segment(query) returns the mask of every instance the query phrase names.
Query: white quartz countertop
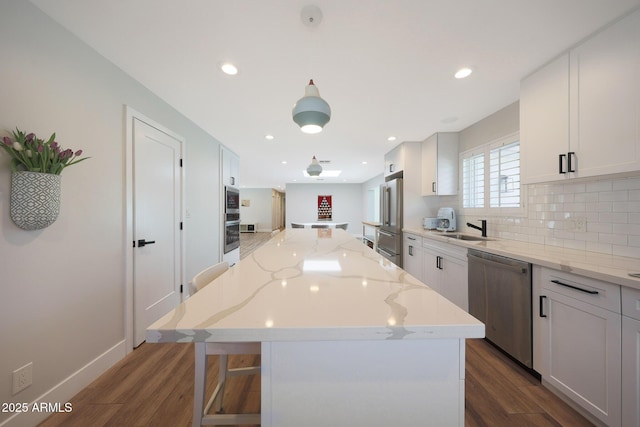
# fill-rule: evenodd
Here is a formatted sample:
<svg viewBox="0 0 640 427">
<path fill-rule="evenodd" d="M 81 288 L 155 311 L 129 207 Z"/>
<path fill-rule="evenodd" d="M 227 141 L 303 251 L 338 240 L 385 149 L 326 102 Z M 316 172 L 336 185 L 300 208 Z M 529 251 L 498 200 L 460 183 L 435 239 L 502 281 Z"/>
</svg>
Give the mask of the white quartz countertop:
<svg viewBox="0 0 640 427">
<path fill-rule="evenodd" d="M 640 273 L 640 259 L 617 256 L 598 253 L 511 240 L 468 241 L 445 237 L 446 233 L 418 228 L 404 228 L 404 232 L 415 234 L 437 241 L 464 247 L 476 249 L 495 254 L 518 259 L 526 262 L 593 278 L 633 288 L 640 289 L 640 278 L 631 277 L 628 273 Z M 462 233 L 472 235 L 472 233 Z"/>
<path fill-rule="evenodd" d="M 484 325 L 479 321 L 404 271 L 382 257 L 346 231 L 337 229 L 288 229 L 277 235 L 210 284 L 147 329 L 147 342 L 286 341 L 423 339 L 484 337 Z"/>
</svg>

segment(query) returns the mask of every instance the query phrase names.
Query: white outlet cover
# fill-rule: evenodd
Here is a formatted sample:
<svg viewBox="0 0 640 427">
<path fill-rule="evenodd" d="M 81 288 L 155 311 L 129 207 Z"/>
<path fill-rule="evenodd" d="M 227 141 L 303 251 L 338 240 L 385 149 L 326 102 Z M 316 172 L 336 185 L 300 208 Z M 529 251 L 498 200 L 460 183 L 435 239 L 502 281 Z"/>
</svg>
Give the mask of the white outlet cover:
<svg viewBox="0 0 640 427">
<path fill-rule="evenodd" d="M 32 373 L 33 363 L 31 362 L 16 370 L 13 373 L 13 388 L 12 392 L 14 395 L 32 385 Z"/>
</svg>

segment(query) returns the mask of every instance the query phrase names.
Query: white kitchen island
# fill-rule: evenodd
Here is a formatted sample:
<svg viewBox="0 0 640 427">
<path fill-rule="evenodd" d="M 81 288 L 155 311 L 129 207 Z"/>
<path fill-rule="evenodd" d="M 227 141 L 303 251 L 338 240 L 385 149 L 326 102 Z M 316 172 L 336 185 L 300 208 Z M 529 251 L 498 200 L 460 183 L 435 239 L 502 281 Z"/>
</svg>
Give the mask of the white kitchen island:
<svg viewBox="0 0 640 427">
<path fill-rule="evenodd" d="M 272 427 L 327 426 L 464 426 L 465 339 L 485 337 L 483 324 L 342 230 L 286 229 L 177 308 L 148 328 L 147 342 L 238 342 L 257 341 L 262 343 L 261 404 L 262 426 Z"/>
</svg>

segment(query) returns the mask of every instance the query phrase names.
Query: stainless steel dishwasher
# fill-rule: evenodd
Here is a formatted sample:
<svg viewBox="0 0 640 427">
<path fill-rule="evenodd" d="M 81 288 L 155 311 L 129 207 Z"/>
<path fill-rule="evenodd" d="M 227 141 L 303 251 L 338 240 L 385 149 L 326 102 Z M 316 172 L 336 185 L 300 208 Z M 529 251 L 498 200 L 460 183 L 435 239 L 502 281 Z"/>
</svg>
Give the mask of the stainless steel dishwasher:
<svg viewBox="0 0 640 427">
<path fill-rule="evenodd" d="M 521 261 L 476 250 L 469 249 L 468 257 L 469 313 L 484 323 L 485 327 L 486 338 L 528 368 L 532 368 L 532 297 L 531 264 Z"/>
</svg>

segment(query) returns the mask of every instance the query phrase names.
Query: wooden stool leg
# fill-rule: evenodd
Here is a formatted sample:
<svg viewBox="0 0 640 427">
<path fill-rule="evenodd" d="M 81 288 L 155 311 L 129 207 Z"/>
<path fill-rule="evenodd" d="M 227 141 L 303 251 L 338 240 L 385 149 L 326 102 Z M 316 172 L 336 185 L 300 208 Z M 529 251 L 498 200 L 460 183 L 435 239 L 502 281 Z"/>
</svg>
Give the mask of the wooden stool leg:
<svg viewBox="0 0 640 427">
<path fill-rule="evenodd" d="M 205 396 L 207 359 L 206 352 L 206 343 L 202 342 L 195 342 L 195 363 L 194 386 L 194 408 L 192 426 L 195 427 L 200 427 L 202 422 L 204 403 Z"/>
<path fill-rule="evenodd" d="M 219 396 L 217 396 L 216 402 L 214 408 L 216 413 L 222 412 L 222 407 L 225 387 L 227 378 L 227 370 L 228 356 L 225 354 L 221 354 L 219 357 L 219 376 L 218 380 L 219 388 Z"/>
</svg>

